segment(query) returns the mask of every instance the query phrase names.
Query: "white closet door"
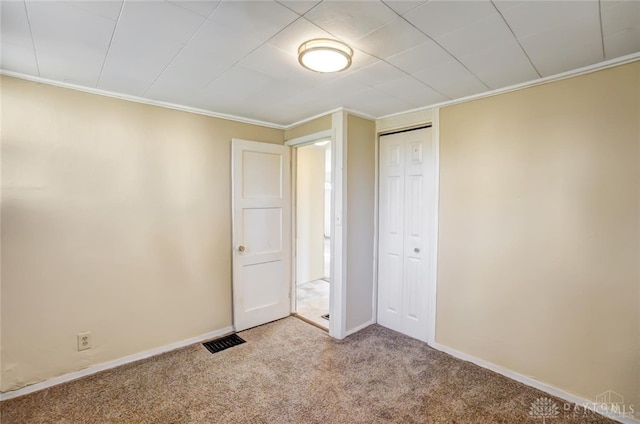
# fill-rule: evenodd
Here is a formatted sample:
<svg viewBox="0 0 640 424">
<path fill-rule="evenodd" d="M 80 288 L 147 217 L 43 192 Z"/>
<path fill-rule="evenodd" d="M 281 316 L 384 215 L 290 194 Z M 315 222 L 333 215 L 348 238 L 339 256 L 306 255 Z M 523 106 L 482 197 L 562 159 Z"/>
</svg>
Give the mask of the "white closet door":
<svg viewBox="0 0 640 424">
<path fill-rule="evenodd" d="M 380 138 L 379 231 L 378 298 L 378 323 L 392 329 L 426 342 L 430 328 L 428 309 L 428 281 L 430 270 L 431 247 L 432 216 L 435 188 L 435 156 L 431 127 L 417 130 L 383 136 Z"/>
</svg>

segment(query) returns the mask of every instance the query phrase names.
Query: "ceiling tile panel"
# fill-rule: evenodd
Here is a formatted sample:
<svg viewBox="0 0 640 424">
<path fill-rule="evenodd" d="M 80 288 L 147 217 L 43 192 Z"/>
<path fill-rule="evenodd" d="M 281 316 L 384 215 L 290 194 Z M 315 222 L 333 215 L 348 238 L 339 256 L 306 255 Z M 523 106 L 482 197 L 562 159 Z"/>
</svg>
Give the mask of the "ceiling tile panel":
<svg viewBox="0 0 640 424">
<path fill-rule="evenodd" d="M 71 1 L 67 3 L 73 7 L 96 16 L 102 17 L 114 21 L 118 19 L 123 4 L 123 0 L 107 0 L 109 1 L 97 0 L 87 1 L 80 0 L 78 1 Z"/>
<path fill-rule="evenodd" d="M 489 0 L 462 0 L 458 1 L 438 0 L 432 0 L 406 13 L 404 17 L 422 31 L 432 37 L 438 37 L 465 27 L 480 19 L 495 14 L 495 9 Z"/>
<path fill-rule="evenodd" d="M 373 116 L 382 116 L 394 113 L 399 110 L 408 110 L 414 108 L 410 103 L 380 91 L 372 87 L 371 89 L 352 97 L 345 101 L 345 106 L 348 108 L 360 111 Z"/>
<path fill-rule="evenodd" d="M 150 2 L 138 1 L 127 1 L 124 5 L 117 30 L 113 42 L 122 44 L 125 40 L 131 42 L 141 38 L 146 40 L 171 41 L 184 44 L 189 40 L 195 31 L 205 21 L 202 16 L 166 1 L 154 1 Z"/>
<path fill-rule="evenodd" d="M 212 15 L 211 19 L 215 24 L 225 28 L 235 34 L 242 34 L 246 37 L 250 37 L 259 39 L 263 42 L 268 40 L 284 28 L 299 18 L 299 15 L 280 4 L 272 1 L 223 1 Z M 232 42 L 233 38 L 226 41 Z"/>
<path fill-rule="evenodd" d="M 372 32 L 351 44 L 377 57 L 384 59 L 416 46 L 430 39 L 402 18 L 397 18 Z"/>
<path fill-rule="evenodd" d="M 261 88 L 270 83 L 274 82 L 274 79 L 268 76 L 252 70 L 246 69 L 236 64 L 232 69 L 225 73 L 199 92 L 191 101 L 196 105 L 209 104 L 221 104 L 225 101 L 230 101 L 236 99 L 246 99 L 250 97 Z"/>
<path fill-rule="evenodd" d="M 611 59 L 635 53 L 640 52 L 640 27 L 634 27 L 634 28 L 619 32 L 605 37 L 604 39 L 606 59 Z"/>
<path fill-rule="evenodd" d="M 191 97 L 230 68 L 245 55 L 249 53 L 259 45 L 259 40 L 236 38 L 233 44 L 225 42 L 225 38 L 221 37 L 213 38 L 208 50 L 196 49 L 189 45 L 182 49 L 170 65 L 145 94 L 151 98 L 181 103 L 185 101 Z"/>
<path fill-rule="evenodd" d="M 298 107 L 296 111 L 288 111 L 292 116 L 296 116 L 293 122 L 324 112 L 335 109 L 341 104 L 341 100 L 331 96 L 323 95 L 326 93 L 318 93 L 313 89 L 309 94 L 303 97 L 295 96 L 284 100 L 284 105 L 297 105 Z M 309 112 L 310 113 L 301 113 L 302 110 Z"/>
<path fill-rule="evenodd" d="M 28 19 L 24 2 L 20 1 L 4 1 L 0 3 L 1 20 L 0 33 L 3 48 L 7 45 L 16 46 L 33 49 L 33 42 L 31 36 Z"/>
<path fill-rule="evenodd" d="M 37 63 L 27 17 L 25 6 L 23 2 L 5 2 L 0 2 L 0 39 L 2 42 L 2 47 L 0 50 L 0 67 L 6 70 L 33 75 L 38 75 Z"/>
<path fill-rule="evenodd" d="M 509 43 L 500 45 L 488 50 L 484 50 L 463 56 L 460 59 L 475 75 L 492 89 L 496 89 L 532 80 L 539 78 L 539 76 L 516 41 L 514 40 Z"/>
<path fill-rule="evenodd" d="M 314 88 L 314 89 L 318 91 L 318 96 L 335 100 L 341 100 L 360 92 L 368 90 L 371 87 L 360 78 L 354 78 L 346 77 L 333 80 Z M 339 102 L 336 102 L 335 107 L 339 107 Z"/>
<path fill-rule="evenodd" d="M 378 61 L 344 77 L 352 81 L 360 83 L 370 87 L 373 87 L 381 83 L 401 79 L 407 75 L 403 72 L 390 64 L 383 61 Z"/>
<path fill-rule="evenodd" d="M 135 49 L 122 48 L 115 45 L 109 57 L 98 86 L 103 89 L 126 93 L 138 96 L 144 95 L 147 90 L 182 47 L 181 43 L 166 41 L 160 44 L 148 40 L 144 43 L 138 39 Z"/>
<path fill-rule="evenodd" d="M 493 48 L 498 45 L 507 44 L 516 40 L 502 18 L 497 12 L 496 12 L 480 20 L 475 21 L 464 27 L 455 31 L 436 38 L 436 41 L 452 54 L 458 58 L 462 56 Z"/>
<path fill-rule="evenodd" d="M 565 26 L 567 23 L 585 18 L 599 23 L 599 13 L 598 0 L 559 0 L 554 1 L 530 1 L 515 3 L 508 1 L 496 1 L 495 4 L 517 37 L 521 38 L 546 31 L 551 29 Z"/>
<path fill-rule="evenodd" d="M 487 87 L 462 65 L 455 60 L 427 68 L 414 74 L 416 78 L 423 82 L 444 95 L 452 99 L 459 98 L 486 91 Z"/>
<path fill-rule="evenodd" d="M 286 1 L 280 0 L 278 2 L 296 13 L 300 15 L 303 15 L 315 6 L 320 3 L 320 0 L 313 0 L 309 1 L 305 0 L 290 0 Z"/>
<path fill-rule="evenodd" d="M 602 3 L 602 27 L 604 38 L 606 60 L 640 51 L 640 1 L 630 0 L 626 1 L 607 1 Z"/>
<path fill-rule="evenodd" d="M 304 15 L 306 19 L 314 23 L 324 30 L 336 37 L 350 43 L 362 37 L 380 27 L 394 20 L 398 15 L 379 1 L 325 1 L 320 4 Z"/>
<path fill-rule="evenodd" d="M 386 61 L 392 64 L 406 72 L 412 74 L 428 67 L 449 62 L 454 59 L 452 55 L 441 47 L 435 42 L 429 39 L 423 43 L 413 48 L 388 58 Z"/>
<path fill-rule="evenodd" d="M 603 3 L 601 13 L 603 34 L 606 36 L 640 26 L 640 1 L 634 0 L 628 0 L 626 1 L 608 1 Z"/>
<path fill-rule="evenodd" d="M 370 87 L 356 81 L 356 82 L 347 78 L 339 78 L 325 81 L 312 87 L 303 88 L 284 99 L 288 102 L 293 102 L 299 104 L 302 108 L 311 109 L 330 110 L 344 105 L 345 99 L 349 97 L 370 89 Z"/>
<path fill-rule="evenodd" d="M 95 86 L 102 66 L 115 25 L 115 21 L 101 17 L 77 8 L 71 2 L 27 2 L 27 5 L 41 76 L 46 78 L 85 85 Z"/>
<path fill-rule="evenodd" d="M 350 67 L 346 70 L 342 72 L 337 74 L 339 76 L 348 73 L 356 72 L 358 70 L 364 67 L 370 66 L 371 64 L 379 62 L 379 59 L 367 53 L 356 48 L 354 48 L 354 53 L 352 59 L 352 63 Z"/>
<path fill-rule="evenodd" d="M 126 2 L 109 52 L 99 84 L 100 88 L 142 96 L 206 19 L 202 16 L 167 2 Z"/>
<path fill-rule="evenodd" d="M 401 15 L 406 13 L 427 2 L 426 0 L 382 0 L 386 5 L 391 8 L 397 13 Z"/>
<path fill-rule="evenodd" d="M 62 82 L 91 87 L 96 87 L 102 58 L 97 54 L 91 58 L 86 54 L 87 61 L 75 63 L 71 55 L 66 52 L 66 54 L 48 51 L 37 53 L 38 63 L 41 76 L 45 78 L 57 80 Z M 68 69 L 73 62 L 73 69 Z"/>
<path fill-rule="evenodd" d="M 506 9 L 519 6 L 531 0 L 492 0 L 492 1 L 496 7 L 502 11 Z"/>
<path fill-rule="evenodd" d="M 520 39 L 519 41 L 542 76 L 547 76 L 593 64 L 603 60 L 602 43 L 599 20 L 591 17 L 586 17 L 577 21 L 568 22 L 564 25 Z"/>
<path fill-rule="evenodd" d="M 378 84 L 374 88 L 381 92 L 398 98 L 409 103 L 414 107 L 419 107 L 425 104 L 436 104 L 450 99 L 439 93 L 411 76 L 404 76 L 402 78 Z"/>
<path fill-rule="evenodd" d="M 35 53 L 32 49 L 9 45 L 3 43 L 2 49 L 0 53 L 0 69 L 31 75 L 38 75 L 38 71 Z"/>
<path fill-rule="evenodd" d="M 151 98 L 174 102 L 183 102 L 194 96 L 207 85 L 263 44 L 268 39 L 277 39 L 280 34 L 271 38 L 283 28 L 287 27 L 284 32 L 296 26 L 303 18 L 289 26 L 298 16 L 279 4 L 263 2 L 223 2 L 201 28 L 175 58 L 159 78 L 147 92 Z M 254 15 L 264 14 L 270 17 L 265 21 L 261 21 L 260 27 L 246 32 L 246 24 L 241 23 L 243 13 Z M 296 55 L 291 60 L 297 64 Z"/>
<path fill-rule="evenodd" d="M 269 108 L 274 108 L 284 100 L 291 97 L 300 95 L 311 88 L 303 83 L 293 82 L 288 79 L 284 80 L 278 80 L 261 87 L 254 92 L 254 98 L 261 99 L 260 103 Z"/>
<path fill-rule="evenodd" d="M 290 73 L 299 70 L 301 67 L 298 62 L 285 52 L 268 44 L 264 44 L 241 60 L 238 64 L 245 68 L 259 72 L 277 79 L 284 77 Z"/>
<path fill-rule="evenodd" d="M 279 81 L 284 82 L 286 81 L 296 87 L 300 88 L 310 89 L 337 79 L 344 77 L 345 73 L 328 74 L 324 74 L 310 71 L 304 68 L 300 67 L 301 68 L 287 75 L 283 78 L 279 78 Z"/>
<path fill-rule="evenodd" d="M 208 0 L 204 1 L 202 0 L 198 1 L 184 0 L 170 0 L 170 3 L 200 15 L 200 16 L 207 17 L 213 13 L 220 3 L 220 1 L 216 1 Z"/>
<path fill-rule="evenodd" d="M 297 20 L 270 39 L 268 40 L 268 44 L 284 51 L 297 59 L 298 53 L 298 49 L 303 42 L 316 38 L 333 38 L 330 34 L 323 30 L 304 18 L 302 18 Z"/>
</svg>

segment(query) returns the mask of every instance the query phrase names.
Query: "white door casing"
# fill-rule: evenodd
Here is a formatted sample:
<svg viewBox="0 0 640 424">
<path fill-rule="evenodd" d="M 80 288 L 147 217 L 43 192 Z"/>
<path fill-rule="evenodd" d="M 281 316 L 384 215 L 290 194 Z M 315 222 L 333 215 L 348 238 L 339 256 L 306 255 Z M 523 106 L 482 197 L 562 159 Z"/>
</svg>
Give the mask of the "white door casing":
<svg viewBox="0 0 640 424">
<path fill-rule="evenodd" d="M 288 146 L 234 139 L 232 143 L 232 216 L 233 310 L 235 331 L 240 331 L 290 315 L 291 261 L 291 227 L 290 152 Z"/>
<path fill-rule="evenodd" d="M 285 145 L 293 147 L 300 146 L 329 138 L 332 140 L 331 147 L 331 218 L 330 229 L 331 237 L 330 241 L 331 245 L 330 278 L 331 283 L 329 312 L 331 318 L 329 322 L 329 335 L 334 338 L 343 339 L 346 335 L 346 288 L 343 282 L 346 278 L 345 268 L 342 263 L 346 261 L 345 246 L 346 228 L 343 224 L 343 206 L 346 202 L 345 189 L 343 182 L 343 175 L 346 170 L 346 154 L 345 150 L 346 130 L 344 122 L 345 118 L 343 110 L 331 114 L 333 128 L 286 141 Z M 295 297 L 295 286 L 292 291 Z"/>
<path fill-rule="evenodd" d="M 433 217 L 435 201 L 436 167 L 435 145 L 430 127 L 416 130 L 380 136 L 379 182 L 379 235 L 378 258 L 378 296 L 377 315 L 379 324 L 426 342 L 432 328 L 429 297 L 429 280 L 432 274 L 432 261 L 434 221 Z"/>
</svg>

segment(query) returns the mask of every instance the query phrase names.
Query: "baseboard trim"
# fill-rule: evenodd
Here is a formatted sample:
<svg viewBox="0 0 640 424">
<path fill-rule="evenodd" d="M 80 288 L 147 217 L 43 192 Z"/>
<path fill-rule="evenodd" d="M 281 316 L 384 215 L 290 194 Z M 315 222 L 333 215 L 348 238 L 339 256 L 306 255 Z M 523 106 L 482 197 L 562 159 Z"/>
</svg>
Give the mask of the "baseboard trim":
<svg viewBox="0 0 640 424">
<path fill-rule="evenodd" d="M 567 401 L 578 405 L 593 404 L 593 401 L 582 398 L 530 377 L 528 377 L 484 360 L 437 343 L 434 343 L 429 345 L 435 349 L 453 356 L 459 359 L 473 363 L 479 366 L 490 370 L 509 378 Z M 640 424 L 640 421 L 632 418 L 619 418 L 609 417 L 612 419 L 621 423 L 628 424 Z"/>
<path fill-rule="evenodd" d="M 363 324 L 345 332 L 345 337 L 346 337 L 355 333 L 375 323 L 374 319 L 369 321 Z"/>
<path fill-rule="evenodd" d="M 38 391 L 87 376 L 106 370 L 161 354 L 207 340 L 219 337 L 234 332 L 233 326 L 229 326 L 224 328 L 207 333 L 174 343 L 127 356 L 114 360 L 95 365 L 38 383 L 32 384 L 16 390 L 0 393 L 0 401 L 6 400 Z"/>
</svg>

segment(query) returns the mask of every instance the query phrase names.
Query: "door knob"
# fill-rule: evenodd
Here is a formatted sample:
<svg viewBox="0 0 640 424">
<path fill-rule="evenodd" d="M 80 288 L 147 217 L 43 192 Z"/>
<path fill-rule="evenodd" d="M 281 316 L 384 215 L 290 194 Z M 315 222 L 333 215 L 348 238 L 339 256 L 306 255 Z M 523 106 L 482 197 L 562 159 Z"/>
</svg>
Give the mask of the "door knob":
<svg viewBox="0 0 640 424">
<path fill-rule="evenodd" d="M 244 252 L 245 250 L 245 246 L 241 245 L 238 247 L 238 249 L 240 252 Z"/>
<path fill-rule="evenodd" d="M 414 247 L 414 252 L 416 253 L 420 253 L 420 249 L 416 247 L 415 249 Z"/>
</svg>

